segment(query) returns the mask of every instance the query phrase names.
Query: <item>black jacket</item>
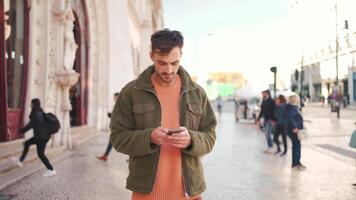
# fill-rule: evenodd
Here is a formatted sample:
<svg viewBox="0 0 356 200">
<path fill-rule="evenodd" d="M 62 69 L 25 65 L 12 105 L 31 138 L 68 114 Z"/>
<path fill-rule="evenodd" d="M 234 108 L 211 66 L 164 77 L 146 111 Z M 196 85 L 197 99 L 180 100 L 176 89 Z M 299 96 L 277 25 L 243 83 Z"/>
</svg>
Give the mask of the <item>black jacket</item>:
<svg viewBox="0 0 356 200">
<path fill-rule="evenodd" d="M 32 110 L 30 116 L 30 122 L 24 127 L 20 129 L 20 133 L 24 133 L 29 130 L 33 128 L 34 132 L 34 137 L 40 139 L 46 139 L 50 138 L 50 136 L 47 132 L 45 125 L 45 114 L 42 109 L 37 109 L 39 110 Z"/>
<path fill-rule="evenodd" d="M 275 120 L 274 111 L 276 106 L 274 101 L 273 99 L 269 97 L 270 98 L 264 99 L 261 106 L 261 110 L 259 114 L 258 119 L 259 121 L 263 116 L 264 120 Z"/>
</svg>

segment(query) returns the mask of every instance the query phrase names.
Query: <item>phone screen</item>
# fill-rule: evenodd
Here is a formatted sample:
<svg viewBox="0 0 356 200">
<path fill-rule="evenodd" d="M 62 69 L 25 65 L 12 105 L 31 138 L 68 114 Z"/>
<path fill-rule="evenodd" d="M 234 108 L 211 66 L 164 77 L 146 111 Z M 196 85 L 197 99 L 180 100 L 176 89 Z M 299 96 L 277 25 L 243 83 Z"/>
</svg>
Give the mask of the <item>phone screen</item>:
<svg viewBox="0 0 356 200">
<path fill-rule="evenodd" d="M 169 130 L 167 133 L 167 135 L 172 135 L 174 133 L 179 133 L 183 131 L 182 129 L 171 129 L 173 130 Z"/>
</svg>

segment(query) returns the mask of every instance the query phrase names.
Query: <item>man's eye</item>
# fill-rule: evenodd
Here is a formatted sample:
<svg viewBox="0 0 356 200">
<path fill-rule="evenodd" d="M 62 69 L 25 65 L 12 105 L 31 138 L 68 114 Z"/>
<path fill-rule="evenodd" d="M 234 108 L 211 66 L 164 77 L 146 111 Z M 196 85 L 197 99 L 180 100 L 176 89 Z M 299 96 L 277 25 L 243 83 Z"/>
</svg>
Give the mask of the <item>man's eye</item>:
<svg viewBox="0 0 356 200">
<path fill-rule="evenodd" d="M 160 65 L 165 65 L 165 63 L 163 62 L 159 62 Z"/>
<path fill-rule="evenodd" d="M 177 66 L 175 65 L 179 65 L 179 63 L 177 62 L 176 62 L 171 65 Z"/>
</svg>

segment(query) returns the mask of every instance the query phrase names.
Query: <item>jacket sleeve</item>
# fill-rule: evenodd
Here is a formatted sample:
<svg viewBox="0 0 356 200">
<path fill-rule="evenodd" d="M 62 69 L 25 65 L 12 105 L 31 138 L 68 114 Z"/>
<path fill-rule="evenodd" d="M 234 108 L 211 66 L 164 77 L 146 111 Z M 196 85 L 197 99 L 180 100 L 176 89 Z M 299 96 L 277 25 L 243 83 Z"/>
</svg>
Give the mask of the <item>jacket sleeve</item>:
<svg viewBox="0 0 356 200">
<path fill-rule="evenodd" d="M 258 120 L 260 120 L 262 117 L 263 111 L 264 113 L 264 109 L 265 105 L 264 107 L 264 102 L 262 102 L 261 107 L 261 109 L 258 116 Z"/>
<path fill-rule="evenodd" d="M 275 116 L 276 109 L 277 107 L 274 101 L 272 99 L 271 104 L 271 108 L 272 116 L 272 120 L 276 121 L 277 118 Z"/>
<path fill-rule="evenodd" d="M 33 123 L 31 119 L 29 122 L 29 123 L 19 130 L 20 133 L 22 134 L 26 132 L 32 128 L 33 128 Z"/>
<path fill-rule="evenodd" d="M 189 130 L 188 130 L 191 137 L 191 145 L 184 149 L 183 148 L 183 153 L 187 154 L 188 155 L 198 157 L 202 156 L 211 152 L 214 146 L 216 138 L 216 134 L 215 129 L 217 123 L 216 120 L 214 112 L 210 103 L 208 99 L 205 94 L 204 100 L 202 116 L 198 130 L 199 131 Z"/>
<path fill-rule="evenodd" d="M 287 113 L 288 123 L 288 125 L 290 128 L 292 130 L 296 128 L 298 128 L 296 120 L 294 118 L 294 112 L 291 108 Z"/>
<path fill-rule="evenodd" d="M 135 130 L 134 123 L 134 115 L 133 117 L 131 98 L 127 90 L 121 92 L 115 104 L 114 109 L 112 113 L 111 124 L 111 131 L 110 140 L 112 144 L 116 151 L 126 154 L 130 156 L 142 156 L 156 152 L 159 149 L 157 145 L 151 143 L 150 138 L 151 133 L 153 130 L 153 128 L 141 130 Z"/>
<path fill-rule="evenodd" d="M 31 114 L 29 123 L 24 127 L 20 129 L 20 133 L 24 133 L 31 129 L 40 126 L 38 125 L 42 125 L 44 124 L 43 117 L 43 113 L 39 111 L 35 111 Z"/>
</svg>

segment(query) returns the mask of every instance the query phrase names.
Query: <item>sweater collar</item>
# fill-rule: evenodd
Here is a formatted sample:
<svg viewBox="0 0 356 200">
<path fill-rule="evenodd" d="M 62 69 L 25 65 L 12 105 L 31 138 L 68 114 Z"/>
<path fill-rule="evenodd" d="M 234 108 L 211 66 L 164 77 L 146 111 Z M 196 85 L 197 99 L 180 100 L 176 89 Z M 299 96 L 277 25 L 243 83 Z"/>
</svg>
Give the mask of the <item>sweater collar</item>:
<svg viewBox="0 0 356 200">
<path fill-rule="evenodd" d="M 140 74 L 136 80 L 135 87 L 139 89 L 148 90 L 154 90 L 153 84 L 152 84 L 151 80 L 151 76 L 155 71 L 154 67 L 155 66 L 151 65 Z M 181 80 L 182 84 L 182 90 L 186 90 L 190 91 L 198 88 L 199 87 L 191 78 L 188 72 L 187 72 L 181 65 L 178 70 L 177 74 L 180 75 Z"/>
</svg>

